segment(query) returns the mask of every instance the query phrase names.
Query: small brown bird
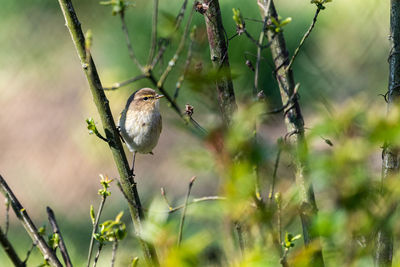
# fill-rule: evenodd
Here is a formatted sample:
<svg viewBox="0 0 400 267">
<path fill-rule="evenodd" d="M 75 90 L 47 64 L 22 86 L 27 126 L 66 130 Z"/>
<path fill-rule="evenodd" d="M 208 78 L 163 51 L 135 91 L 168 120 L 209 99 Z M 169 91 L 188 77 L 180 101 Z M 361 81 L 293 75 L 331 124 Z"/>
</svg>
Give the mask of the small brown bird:
<svg viewBox="0 0 400 267">
<path fill-rule="evenodd" d="M 131 95 L 128 100 L 124 109 L 121 113 L 118 124 L 122 136 L 128 148 L 133 154 L 132 174 L 134 174 L 134 166 L 136 154 L 138 152 L 143 154 L 152 153 L 152 151 L 157 144 L 162 128 L 162 119 L 159 110 L 159 99 L 164 96 L 156 93 L 156 91 L 150 88 L 142 88 Z"/>
</svg>

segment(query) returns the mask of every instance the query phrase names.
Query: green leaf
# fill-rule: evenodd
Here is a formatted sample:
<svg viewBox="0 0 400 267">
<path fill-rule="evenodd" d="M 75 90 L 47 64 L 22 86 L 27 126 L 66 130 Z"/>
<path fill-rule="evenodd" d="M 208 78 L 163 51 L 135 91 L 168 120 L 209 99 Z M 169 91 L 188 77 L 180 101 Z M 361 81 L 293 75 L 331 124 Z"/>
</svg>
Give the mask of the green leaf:
<svg viewBox="0 0 400 267">
<path fill-rule="evenodd" d="M 90 207 L 90 215 L 92 222 L 93 225 L 95 222 L 95 214 L 94 209 L 92 204 Z"/>
<path fill-rule="evenodd" d="M 139 259 L 140 258 L 137 257 L 133 258 L 132 262 L 131 267 L 137 267 L 138 265 Z"/>
</svg>

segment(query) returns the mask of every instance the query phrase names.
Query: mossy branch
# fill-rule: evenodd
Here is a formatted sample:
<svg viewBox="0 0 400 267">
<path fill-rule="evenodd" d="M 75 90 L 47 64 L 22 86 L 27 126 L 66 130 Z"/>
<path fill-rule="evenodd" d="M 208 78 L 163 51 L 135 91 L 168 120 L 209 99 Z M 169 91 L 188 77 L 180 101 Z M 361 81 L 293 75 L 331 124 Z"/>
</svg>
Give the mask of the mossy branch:
<svg viewBox="0 0 400 267">
<path fill-rule="evenodd" d="M 128 204 L 135 230 L 137 236 L 141 245 L 145 258 L 149 265 L 154 265 L 158 266 L 159 264 L 155 249 L 152 244 L 145 241 L 141 238 L 142 222 L 144 219 L 144 215 L 136 184 L 133 177 L 124 151 L 114 121 L 109 105 L 108 100 L 105 95 L 93 60 L 92 58 L 87 58 L 85 46 L 85 39 L 78 19 L 70 0 L 58 0 L 65 19 L 67 28 L 68 28 L 79 57 L 91 91 L 93 96 L 93 99 L 99 113 L 107 140 L 120 176 L 123 189 L 125 193 L 130 200 Z"/>
</svg>

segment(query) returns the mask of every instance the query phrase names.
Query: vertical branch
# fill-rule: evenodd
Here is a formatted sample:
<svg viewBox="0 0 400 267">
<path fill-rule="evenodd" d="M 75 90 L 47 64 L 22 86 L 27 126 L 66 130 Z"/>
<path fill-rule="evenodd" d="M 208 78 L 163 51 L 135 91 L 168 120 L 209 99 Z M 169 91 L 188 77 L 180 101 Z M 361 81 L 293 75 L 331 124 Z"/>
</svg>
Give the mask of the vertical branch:
<svg viewBox="0 0 400 267">
<path fill-rule="evenodd" d="M 49 207 L 47 207 L 48 218 L 51 226 L 53 230 L 53 233 L 58 234 L 59 238 L 59 246 L 61 254 L 63 258 L 64 262 L 67 267 L 72 267 L 72 265 L 66 246 L 63 238 L 56 220 L 55 217 L 53 210 Z"/>
<path fill-rule="evenodd" d="M 288 59 L 288 53 L 285 40 L 282 32 L 276 33 L 272 27 L 267 27 L 267 37 L 270 44 L 270 48 L 276 71 L 275 75 L 279 85 L 282 103 L 286 103 L 290 100 L 290 104 L 285 108 L 285 119 L 288 131 L 288 135 L 296 148 L 294 158 L 297 170 L 295 176 L 301 199 L 300 210 L 299 208 L 302 224 L 304 241 L 307 247 L 312 243 L 316 248 L 313 253 L 312 262 L 312 266 L 323 266 L 324 264 L 318 232 L 311 230 L 312 220 L 317 216 L 317 208 L 312 184 L 308 176 L 307 163 L 307 145 L 304 136 L 304 122 L 299 103 L 297 97 L 292 97 L 295 93 L 295 84 L 292 69 L 287 67 L 289 62 Z M 272 0 L 268 8 L 265 2 L 261 4 L 262 16 L 264 17 L 266 10 L 275 20 L 279 21 L 278 15 L 274 5 Z M 273 23 L 269 19 L 268 24 Z"/>
<path fill-rule="evenodd" d="M 145 258 L 149 265 L 154 265 L 158 266 L 159 264 L 155 249 L 152 244 L 145 241 L 141 238 L 142 224 L 142 220 L 144 220 L 144 214 L 134 178 L 132 177 L 130 168 L 120 140 L 118 131 L 115 125 L 113 117 L 106 97 L 103 90 L 93 59 L 87 60 L 85 49 L 85 39 L 78 19 L 70 0 L 59 0 L 60 7 L 62 11 L 73 42 L 75 46 L 92 93 L 94 102 L 98 110 L 111 151 L 120 176 L 123 189 L 125 193 L 129 198 L 128 204 L 135 230 L 137 236 L 141 245 Z"/>
<path fill-rule="evenodd" d="M 223 120 L 226 125 L 230 123 L 233 113 L 237 108 L 231 75 L 228 54 L 227 40 L 225 30 L 223 26 L 220 8 L 218 0 L 209 0 L 204 3 L 209 7 L 205 10 L 204 15 L 210 49 L 211 60 L 214 68 L 218 70 L 220 75 L 216 82 L 216 87 L 218 95 L 218 100 Z"/>
<path fill-rule="evenodd" d="M 389 80 L 387 102 L 388 100 L 387 109 L 389 113 L 393 105 L 397 104 L 400 98 L 400 17 L 400 1 L 396 0 L 391 0 L 390 25 L 390 35 L 391 49 L 389 57 Z M 391 229 L 385 224 L 378 231 L 375 242 L 375 266 L 383 267 L 392 265 L 393 249 L 393 238 Z M 399 170 L 399 156 L 398 149 L 388 142 L 385 143 L 382 155 L 383 158 L 382 163 L 382 185 L 387 177 L 398 174 Z"/>
<path fill-rule="evenodd" d="M 185 200 L 185 201 L 182 212 L 179 229 L 178 240 L 178 246 L 179 246 L 182 240 L 183 232 L 183 228 L 186 215 L 187 205 L 188 207 L 188 201 L 191 191 L 193 184 L 196 178 L 197 177 L 192 177 L 190 181 L 187 193 Z"/>
</svg>

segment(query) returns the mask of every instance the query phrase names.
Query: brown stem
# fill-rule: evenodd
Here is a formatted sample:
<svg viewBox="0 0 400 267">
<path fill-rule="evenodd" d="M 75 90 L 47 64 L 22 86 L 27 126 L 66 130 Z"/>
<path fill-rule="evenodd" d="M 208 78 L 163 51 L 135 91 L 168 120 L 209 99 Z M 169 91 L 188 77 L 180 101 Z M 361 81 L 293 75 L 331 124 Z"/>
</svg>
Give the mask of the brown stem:
<svg viewBox="0 0 400 267">
<path fill-rule="evenodd" d="M 218 0 L 204 1 L 208 6 L 208 8 L 204 14 L 210 50 L 211 61 L 215 69 L 219 72 L 220 76 L 216 82 L 216 90 L 217 88 L 219 106 L 222 114 L 222 118 L 225 124 L 229 125 L 231 121 L 233 113 L 237 108 L 232 80 L 228 55 L 228 50 L 226 36 L 222 21 L 221 12 Z"/>
<path fill-rule="evenodd" d="M 25 267 L 26 265 L 19 257 L 16 252 L 12 245 L 9 241 L 7 237 L 1 228 L 0 229 L 0 243 L 4 250 L 7 255 L 15 266 L 20 267 Z"/>
<path fill-rule="evenodd" d="M 63 258 L 64 262 L 67 267 L 72 267 L 72 265 L 66 246 L 63 238 L 56 220 L 54 213 L 50 207 L 47 207 L 47 209 L 48 219 L 53 230 L 54 235 L 55 234 L 58 234 L 59 238 L 59 246 L 61 254 Z"/>
<path fill-rule="evenodd" d="M 316 248 L 312 256 L 312 261 L 310 264 L 314 266 L 324 266 L 323 256 L 318 233 L 310 228 L 313 220 L 317 215 L 317 208 L 312 184 L 308 173 L 307 158 L 307 145 L 304 136 L 304 122 L 297 96 L 291 99 L 292 104 L 285 109 L 285 117 L 288 133 L 295 133 L 289 135 L 291 142 L 296 146 L 295 154 L 293 158 L 296 165 L 296 182 L 299 189 L 301 202 L 299 209 L 302 223 L 304 241 L 307 247 L 311 243 L 316 244 Z M 282 103 L 286 103 L 295 93 L 295 82 L 291 68 L 287 68 L 288 64 L 288 53 L 284 36 L 282 32 L 276 33 L 273 27 L 267 27 L 267 38 L 271 44 L 270 48 L 276 69 L 275 75 L 279 85 Z M 264 17 L 266 12 L 277 21 L 279 21 L 278 15 L 273 0 L 272 0 L 267 10 L 266 1 L 264 0 L 263 3 L 259 0 L 262 12 L 262 17 Z M 273 23 L 269 19 L 268 24 Z"/>
<path fill-rule="evenodd" d="M 389 80 L 387 98 L 387 109 L 389 113 L 392 109 L 392 106 L 399 103 L 400 98 L 400 86 L 399 88 L 400 80 L 400 1 L 396 0 L 391 0 L 390 25 L 390 35 L 391 49 L 389 57 Z M 375 262 L 375 266 L 384 267 L 392 265 L 393 249 L 393 235 L 392 230 L 385 222 L 379 229 L 375 238 L 375 253 L 374 258 Z M 382 188 L 386 178 L 387 178 L 393 175 L 398 175 L 399 171 L 399 155 L 398 148 L 389 142 L 386 142 L 382 154 Z"/>
</svg>

